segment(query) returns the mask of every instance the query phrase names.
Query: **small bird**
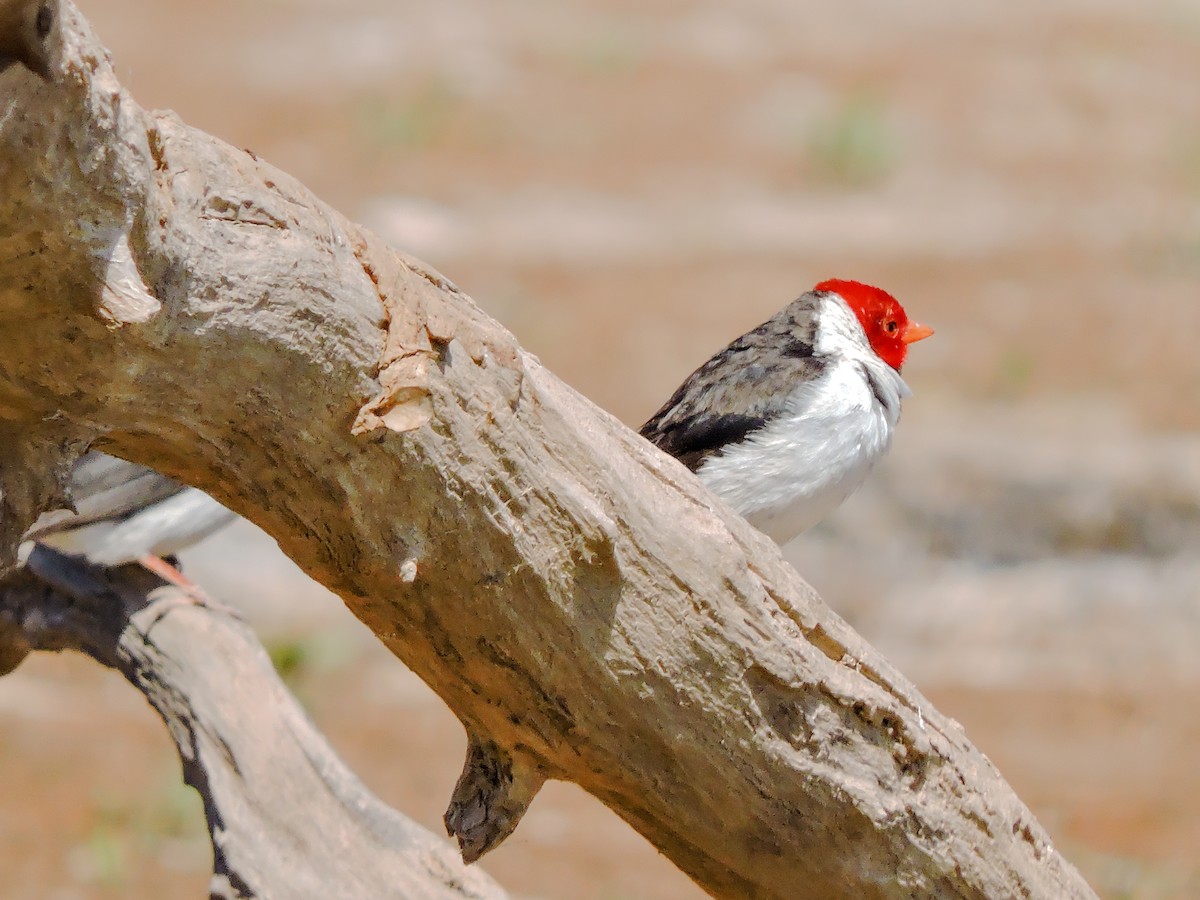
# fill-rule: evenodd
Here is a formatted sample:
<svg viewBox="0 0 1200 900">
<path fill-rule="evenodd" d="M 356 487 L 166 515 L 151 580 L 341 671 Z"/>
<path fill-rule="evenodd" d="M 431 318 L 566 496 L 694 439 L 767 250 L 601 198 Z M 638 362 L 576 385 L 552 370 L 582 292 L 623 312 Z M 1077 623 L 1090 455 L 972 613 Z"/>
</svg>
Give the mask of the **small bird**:
<svg viewBox="0 0 1200 900">
<path fill-rule="evenodd" d="M 41 543 L 66 553 L 82 555 L 94 563 L 108 568 L 136 562 L 168 581 L 190 590 L 196 587 L 165 559 L 201 540 L 237 518 L 235 514 L 198 489 L 188 487 L 153 470 L 95 451 L 83 455 L 72 470 L 68 491 L 76 511 L 57 511 L 45 514 L 25 533 L 23 540 Z"/>
<path fill-rule="evenodd" d="M 48 80 L 52 76 L 50 54 L 47 39 L 54 25 L 56 4 L 51 0 L 0 0 L 0 73 L 18 61 L 23 64 L 31 71 Z"/>
<path fill-rule="evenodd" d="M 662 408 L 641 427 L 640 434 L 690 468 L 717 495 L 780 545 L 820 521 L 855 491 L 888 448 L 901 411 L 901 400 L 912 393 L 899 374 L 910 344 L 930 336 L 934 331 L 909 319 L 899 301 L 881 289 L 855 281 L 835 279 L 819 283 L 760 326 L 738 338 L 690 375 Z"/>
</svg>

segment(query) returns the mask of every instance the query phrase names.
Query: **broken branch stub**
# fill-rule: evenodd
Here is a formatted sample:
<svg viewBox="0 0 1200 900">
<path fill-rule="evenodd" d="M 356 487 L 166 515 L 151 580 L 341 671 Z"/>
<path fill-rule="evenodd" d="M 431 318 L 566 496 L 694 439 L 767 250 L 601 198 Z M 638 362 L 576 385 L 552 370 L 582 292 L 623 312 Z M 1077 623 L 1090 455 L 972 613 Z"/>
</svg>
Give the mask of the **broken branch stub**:
<svg viewBox="0 0 1200 900">
<path fill-rule="evenodd" d="M 21 479 L 53 477 L 55 466 L 89 440 L 204 489 L 264 528 L 307 573 L 328 586 L 460 715 L 474 747 L 447 819 L 473 855 L 509 832 L 543 778 L 571 779 L 607 803 L 706 889 L 717 895 L 766 897 L 1091 896 L 1086 885 L 983 755 L 802 582 L 773 544 L 715 500 L 691 474 L 557 380 L 444 278 L 342 218 L 281 172 L 164 114 L 143 111 L 120 89 L 88 28 L 69 4 L 64 7 L 62 61 L 52 84 L 11 81 L 16 113 L 0 124 L 0 192 L 16 201 L 0 212 L 0 251 L 0 275 L 0 432 L 18 446 L 0 445 L 0 482 L 11 515 L 30 522 L 54 489 L 20 490 Z M 101 315 L 106 279 L 121 234 L 157 313 L 118 325 Z M 513 760 L 511 788 L 494 777 Z"/>
<path fill-rule="evenodd" d="M 464 860 L 469 863 L 474 862 L 512 833 L 545 780 L 534 764 L 513 754 L 492 741 L 471 736 L 463 771 L 456 785 L 444 820 L 448 833 L 457 838 Z"/>
</svg>

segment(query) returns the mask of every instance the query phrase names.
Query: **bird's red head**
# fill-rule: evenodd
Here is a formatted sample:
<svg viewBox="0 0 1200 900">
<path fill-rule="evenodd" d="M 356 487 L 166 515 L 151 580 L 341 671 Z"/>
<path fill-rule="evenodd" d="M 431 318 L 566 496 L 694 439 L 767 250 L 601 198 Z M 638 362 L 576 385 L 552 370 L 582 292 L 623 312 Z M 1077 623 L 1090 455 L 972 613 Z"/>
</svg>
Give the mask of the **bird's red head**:
<svg viewBox="0 0 1200 900">
<path fill-rule="evenodd" d="M 833 292 L 841 297 L 858 318 L 872 348 L 879 357 L 899 372 L 905 360 L 908 345 L 932 335 L 933 329 L 910 320 L 900 303 L 891 295 L 882 289 L 851 280 L 831 279 L 817 284 L 813 290 Z"/>
</svg>

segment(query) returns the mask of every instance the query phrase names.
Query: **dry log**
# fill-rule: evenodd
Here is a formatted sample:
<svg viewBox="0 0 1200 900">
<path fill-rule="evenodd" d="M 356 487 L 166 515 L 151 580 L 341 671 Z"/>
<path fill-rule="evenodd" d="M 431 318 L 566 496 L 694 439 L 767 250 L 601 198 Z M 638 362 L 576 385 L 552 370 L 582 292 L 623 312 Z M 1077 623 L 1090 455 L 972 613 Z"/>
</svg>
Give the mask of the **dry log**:
<svg viewBox="0 0 1200 900">
<path fill-rule="evenodd" d="M 279 678 L 251 630 L 227 609 L 203 602 L 135 565 L 107 570 L 40 546 L 30 556 L 28 569 L 12 573 L 0 586 L 0 675 L 10 670 L 32 650 L 77 650 L 118 671 L 144 694 L 163 719 L 179 753 L 185 780 L 202 795 L 214 854 L 212 898 L 286 897 L 398 897 L 434 900 L 500 900 L 507 894 L 480 870 L 465 868 L 450 846 L 382 803 L 350 772 L 305 715 Z"/>
<path fill-rule="evenodd" d="M 285 174 L 162 113 L 142 110 L 115 80 L 105 53 L 74 8 L 65 3 L 51 83 L 14 68 L 0 76 L 6 106 L 0 121 L 0 269 L 0 552 L 53 500 L 69 461 L 91 442 L 208 491 L 264 528 L 312 576 L 329 587 L 457 712 L 471 747 L 446 819 L 472 860 L 510 833 L 546 778 L 573 780 L 613 808 L 709 892 L 727 897 L 1085 897 L 1092 892 L 986 758 L 904 678 L 832 612 L 783 560 L 776 547 L 712 497 L 689 473 L 557 380 L 445 278 L 344 219 Z"/>
</svg>

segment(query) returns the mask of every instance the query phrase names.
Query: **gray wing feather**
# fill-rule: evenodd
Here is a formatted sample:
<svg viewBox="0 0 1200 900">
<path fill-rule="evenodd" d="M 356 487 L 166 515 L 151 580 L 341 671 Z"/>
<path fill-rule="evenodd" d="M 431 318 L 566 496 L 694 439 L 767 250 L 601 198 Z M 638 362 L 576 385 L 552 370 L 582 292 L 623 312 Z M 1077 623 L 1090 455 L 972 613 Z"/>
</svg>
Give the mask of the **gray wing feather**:
<svg viewBox="0 0 1200 900">
<path fill-rule="evenodd" d="M 23 538 L 37 540 L 73 552 L 80 552 L 102 565 L 118 565 L 148 554 L 169 555 L 196 542 L 235 519 L 236 515 L 202 492 L 144 467 L 95 451 L 83 456 L 72 471 L 68 491 L 77 512 L 54 511 L 41 517 Z"/>
<path fill-rule="evenodd" d="M 708 458 L 727 446 L 738 443 L 782 413 L 795 387 L 819 376 L 827 362 L 813 350 L 814 314 L 819 295 L 806 293 L 774 317 L 731 343 L 691 374 L 663 407 L 642 426 L 639 433 L 695 471 Z"/>
<path fill-rule="evenodd" d="M 68 491 L 76 512 L 55 511 L 44 516 L 24 535 L 26 539 L 74 528 L 100 521 L 120 519 L 185 490 L 185 485 L 149 469 L 93 450 L 82 457 L 72 470 Z"/>
</svg>

